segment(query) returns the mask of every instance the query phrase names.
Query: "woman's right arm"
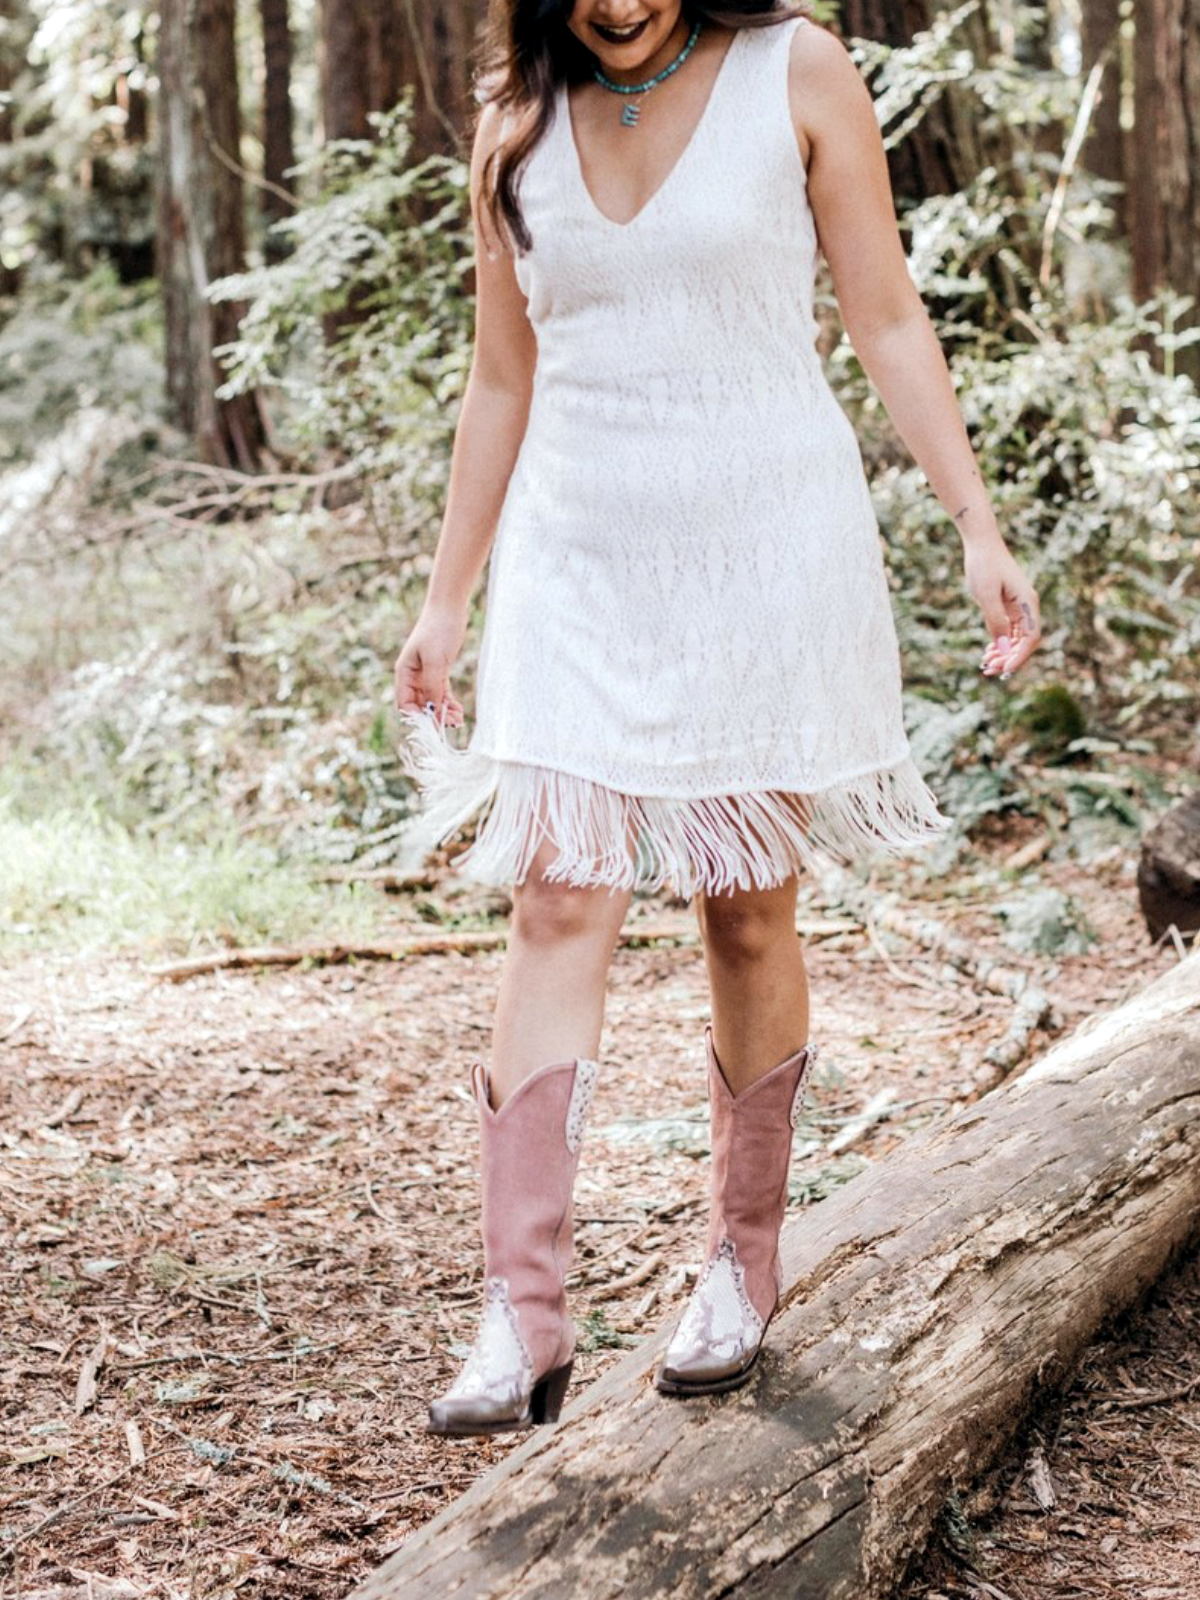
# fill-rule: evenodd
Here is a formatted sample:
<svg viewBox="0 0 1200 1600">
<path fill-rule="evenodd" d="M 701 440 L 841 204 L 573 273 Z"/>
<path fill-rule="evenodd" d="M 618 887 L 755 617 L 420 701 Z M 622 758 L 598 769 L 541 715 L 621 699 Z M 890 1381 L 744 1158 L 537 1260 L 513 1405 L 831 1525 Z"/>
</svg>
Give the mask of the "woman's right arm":
<svg viewBox="0 0 1200 1600">
<path fill-rule="evenodd" d="M 449 688 L 449 673 L 465 636 L 471 597 L 489 553 L 509 482 L 527 425 L 536 357 L 536 341 L 508 247 L 499 237 L 481 198 L 484 167 L 499 139 L 501 117 L 495 105 L 488 105 L 481 116 L 472 154 L 470 187 L 476 258 L 476 316 L 472 363 L 454 439 L 445 510 L 422 611 L 396 662 L 395 702 L 399 710 L 419 710 L 432 701 L 442 721 L 461 726 L 464 710 Z"/>
</svg>

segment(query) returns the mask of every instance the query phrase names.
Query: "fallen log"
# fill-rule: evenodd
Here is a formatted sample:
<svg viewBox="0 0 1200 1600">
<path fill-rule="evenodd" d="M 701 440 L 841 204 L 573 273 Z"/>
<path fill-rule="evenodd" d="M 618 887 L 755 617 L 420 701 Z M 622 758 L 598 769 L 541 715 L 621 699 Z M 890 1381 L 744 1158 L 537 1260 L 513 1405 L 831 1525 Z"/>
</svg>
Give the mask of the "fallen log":
<svg viewBox="0 0 1200 1600">
<path fill-rule="evenodd" d="M 405 1545 L 355 1593 L 354 1600 L 643 1597 L 794 1596 L 809 1600 L 880 1600 L 891 1592 L 952 1492 L 966 1490 L 1003 1449 L 1038 1391 L 1060 1386 L 1100 1325 L 1139 1299 L 1200 1226 L 1200 960 L 1197 953 L 1114 1012 L 1092 1019 L 1027 1070 L 933 1129 L 913 1135 L 891 1155 L 789 1225 L 783 1238 L 784 1298 L 753 1380 L 730 1396 L 682 1401 L 658 1395 L 650 1376 L 676 1316 L 569 1404 L 557 1428 L 540 1428 Z"/>
</svg>

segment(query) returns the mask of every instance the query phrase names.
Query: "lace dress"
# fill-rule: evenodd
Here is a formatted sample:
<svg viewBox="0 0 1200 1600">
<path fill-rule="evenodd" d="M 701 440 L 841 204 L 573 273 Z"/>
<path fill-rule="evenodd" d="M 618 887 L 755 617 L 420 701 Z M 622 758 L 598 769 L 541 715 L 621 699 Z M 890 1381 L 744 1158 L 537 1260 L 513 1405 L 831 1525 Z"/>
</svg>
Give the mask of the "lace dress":
<svg viewBox="0 0 1200 1600">
<path fill-rule="evenodd" d="M 554 121 L 528 161 L 519 191 L 534 245 L 515 265 L 538 345 L 529 423 L 509 483 L 490 556 L 473 731 L 464 747 L 427 711 L 408 713 L 404 760 L 421 793 L 401 848 L 410 868 L 474 818 L 478 830 L 455 869 L 484 884 L 521 883 L 541 842 L 555 846 L 545 876 L 576 885 L 675 889 L 680 895 L 773 885 L 814 864 L 929 843 L 948 825 L 912 760 L 902 717 L 898 647 L 876 520 L 855 435 L 826 381 L 815 346 L 813 291 L 817 241 L 787 95 L 789 48 L 800 19 L 732 34 L 700 122 L 668 178 L 627 224 L 600 212 L 584 182 L 565 89 L 559 90 Z"/>
</svg>

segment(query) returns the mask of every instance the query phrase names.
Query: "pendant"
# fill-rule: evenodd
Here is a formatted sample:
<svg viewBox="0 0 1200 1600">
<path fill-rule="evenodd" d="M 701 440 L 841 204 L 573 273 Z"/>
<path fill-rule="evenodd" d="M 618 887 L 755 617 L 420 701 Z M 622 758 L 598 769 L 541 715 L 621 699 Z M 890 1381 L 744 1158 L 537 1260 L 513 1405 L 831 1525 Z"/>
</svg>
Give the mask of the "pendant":
<svg viewBox="0 0 1200 1600">
<path fill-rule="evenodd" d="M 621 118 L 621 124 L 626 127 L 636 127 L 640 114 L 640 102 L 627 100 L 622 109 Z"/>
</svg>

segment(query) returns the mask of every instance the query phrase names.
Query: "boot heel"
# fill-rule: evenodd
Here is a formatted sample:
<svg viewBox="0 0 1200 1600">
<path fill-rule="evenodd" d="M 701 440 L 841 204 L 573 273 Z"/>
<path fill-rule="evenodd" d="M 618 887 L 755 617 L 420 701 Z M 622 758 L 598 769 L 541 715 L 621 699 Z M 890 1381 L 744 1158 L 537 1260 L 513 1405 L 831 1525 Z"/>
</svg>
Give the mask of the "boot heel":
<svg viewBox="0 0 1200 1600">
<path fill-rule="evenodd" d="M 573 1359 L 562 1366 L 552 1371 L 533 1388 L 530 1402 L 532 1424 L 542 1424 L 558 1421 L 573 1368 Z"/>
</svg>

